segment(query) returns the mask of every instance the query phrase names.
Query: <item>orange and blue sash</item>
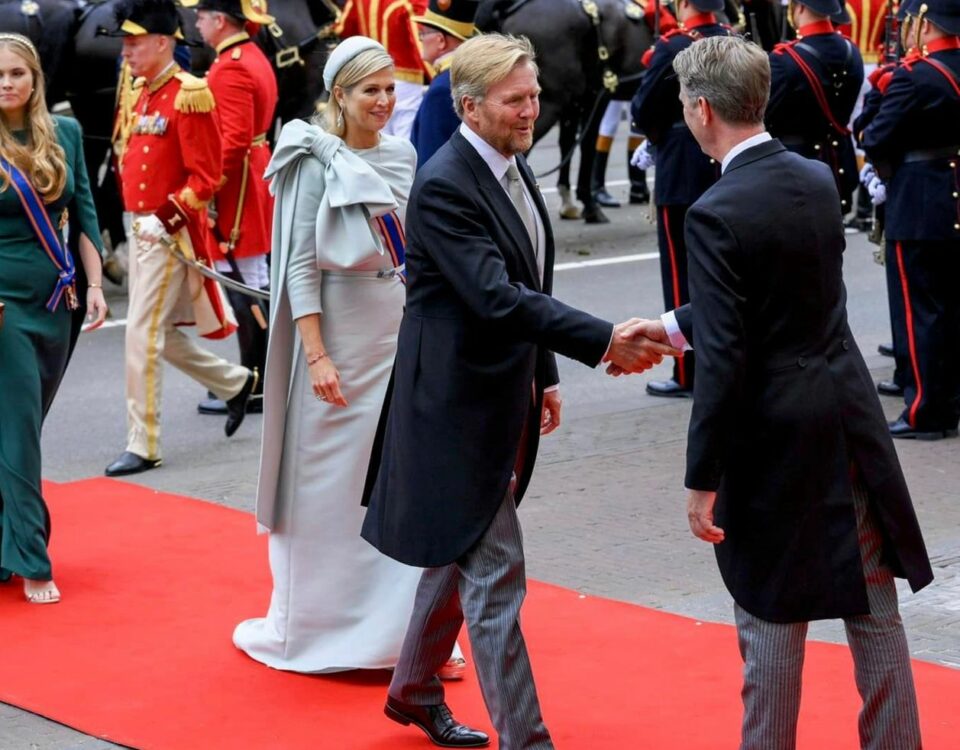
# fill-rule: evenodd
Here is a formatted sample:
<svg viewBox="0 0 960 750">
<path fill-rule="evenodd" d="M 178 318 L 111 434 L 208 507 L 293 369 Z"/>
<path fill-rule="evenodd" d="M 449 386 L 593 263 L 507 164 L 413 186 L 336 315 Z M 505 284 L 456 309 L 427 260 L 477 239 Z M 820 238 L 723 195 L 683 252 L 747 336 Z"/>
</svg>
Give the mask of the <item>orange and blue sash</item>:
<svg viewBox="0 0 960 750">
<path fill-rule="evenodd" d="M 54 312 L 62 299 L 66 295 L 68 310 L 76 310 L 78 306 L 75 283 L 75 266 L 69 250 L 63 246 L 59 233 L 53 224 L 40 196 L 24 173 L 4 158 L 0 156 L 0 166 L 10 177 L 10 184 L 17 194 L 23 206 L 27 218 L 33 229 L 42 248 L 58 271 L 58 280 L 53 293 L 46 304 L 46 310 Z"/>
<path fill-rule="evenodd" d="M 375 217 L 375 221 L 382 238 L 385 248 L 390 255 L 395 268 L 399 269 L 398 274 L 402 283 L 406 283 L 406 273 L 403 269 L 405 262 L 405 236 L 401 221 L 395 211 L 381 216 Z"/>
</svg>

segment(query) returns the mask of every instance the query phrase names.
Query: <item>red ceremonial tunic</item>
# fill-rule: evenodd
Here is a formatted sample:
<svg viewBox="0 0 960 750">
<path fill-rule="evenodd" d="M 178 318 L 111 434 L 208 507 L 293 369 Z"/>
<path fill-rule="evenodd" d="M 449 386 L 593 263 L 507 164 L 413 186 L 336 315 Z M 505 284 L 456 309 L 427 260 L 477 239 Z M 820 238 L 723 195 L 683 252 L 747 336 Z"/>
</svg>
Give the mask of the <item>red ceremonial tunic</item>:
<svg viewBox="0 0 960 750">
<path fill-rule="evenodd" d="M 884 0 L 845 0 L 846 8 L 851 18 L 851 24 L 838 27 L 842 34 L 850 39 L 859 49 L 865 63 L 878 63 L 884 44 L 885 20 L 888 9 L 888 3 Z"/>
<path fill-rule="evenodd" d="M 209 237 L 210 254 L 213 259 L 223 259 L 223 247 L 235 237 L 233 257 L 246 257 L 268 253 L 270 249 L 273 201 L 263 175 L 272 155 L 265 136 L 272 125 L 278 96 L 275 74 L 267 58 L 245 32 L 228 39 L 218 45 L 218 54 L 207 75 L 207 81 L 215 99 L 222 144 L 223 185 L 215 195 L 217 215 L 216 225 Z M 240 218 L 237 222 L 238 206 Z"/>
<path fill-rule="evenodd" d="M 380 42 L 395 61 L 397 79 L 413 83 L 423 84 L 425 67 L 421 54 L 416 26 L 412 18 L 418 13 L 411 0 L 348 0 L 336 29 L 337 35 L 342 39 L 353 36 L 362 35 Z M 419 3 L 417 7 L 422 7 L 423 3 Z"/>
<path fill-rule="evenodd" d="M 133 107 L 131 132 L 123 153 L 119 155 L 119 171 L 125 208 L 131 212 L 156 214 L 171 234 L 185 228 L 189 231 L 195 252 L 202 255 L 206 238 L 206 207 L 221 180 L 221 149 L 219 128 L 213 110 L 213 99 L 205 82 L 186 73 L 175 65 L 151 84 L 137 80 L 139 94 Z"/>
</svg>

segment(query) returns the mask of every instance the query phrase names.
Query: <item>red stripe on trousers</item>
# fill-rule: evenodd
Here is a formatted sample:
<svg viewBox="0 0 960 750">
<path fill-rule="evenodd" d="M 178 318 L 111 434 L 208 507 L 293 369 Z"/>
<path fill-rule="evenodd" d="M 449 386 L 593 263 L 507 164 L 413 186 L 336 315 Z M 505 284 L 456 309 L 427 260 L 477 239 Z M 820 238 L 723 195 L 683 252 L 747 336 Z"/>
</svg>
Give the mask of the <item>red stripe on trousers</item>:
<svg viewBox="0 0 960 750">
<path fill-rule="evenodd" d="M 903 251 L 901 242 L 897 242 L 896 251 L 898 268 L 904 301 L 909 354 L 917 388 L 917 392 L 908 412 L 908 422 L 912 427 L 916 427 L 915 416 L 922 397 L 923 388 L 916 351 L 916 345 L 908 282 L 903 263 Z"/>
<path fill-rule="evenodd" d="M 669 253 L 673 286 L 674 302 L 674 309 L 680 306 L 681 302 L 678 273 L 675 250 L 670 228 L 668 209 L 665 205 L 662 209 L 662 220 L 663 220 Z M 678 368 L 679 385 L 686 388 L 687 382 L 687 378 L 685 370 L 685 358 L 680 356 L 677 360 Z"/>
</svg>

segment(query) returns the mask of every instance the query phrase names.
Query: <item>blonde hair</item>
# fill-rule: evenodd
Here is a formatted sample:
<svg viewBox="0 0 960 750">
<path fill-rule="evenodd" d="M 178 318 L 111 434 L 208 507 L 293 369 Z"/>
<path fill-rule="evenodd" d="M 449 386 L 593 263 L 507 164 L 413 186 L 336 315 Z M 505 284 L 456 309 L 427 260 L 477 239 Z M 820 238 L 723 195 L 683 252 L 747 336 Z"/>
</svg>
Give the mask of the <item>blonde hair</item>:
<svg viewBox="0 0 960 750">
<path fill-rule="evenodd" d="M 703 97 L 722 120 L 732 124 L 759 124 L 763 122 L 770 91 L 771 70 L 767 54 L 757 45 L 735 36 L 716 36 L 698 40 L 678 54 L 674 60 L 673 65 L 684 94 L 691 102 Z"/>
<path fill-rule="evenodd" d="M 486 95 L 490 87 L 507 78 L 517 65 L 529 64 L 538 75 L 539 70 L 535 60 L 535 50 L 527 37 L 492 33 L 473 37 L 462 44 L 453 53 L 451 71 L 451 85 L 454 108 L 458 117 L 463 118 L 463 97 L 470 97 L 479 103 Z"/>
<path fill-rule="evenodd" d="M 4 116 L 0 111 L 0 152 L 14 166 L 27 175 L 33 186 L 42 195 L 45 203 L 51 203 L 61 196 L 65 186 L 67 174 L 65 152 L 57 141 L 54 122 L 46 106 L 44 78 L 36 49 L 27 37 L 11 33 L 1 33 L 0 38 L 0 49 L 8 49 L 24 60 L 33 77 L 33 88 L 25 108 L 26 145 L 19 143 L 13 136 Z M 10 183 L 10 176 L 0 168 L 0 191 L 5 191 Z"/>
<path fill-rule="evenodd" d="M 394 60 L 386 51 L 378 49 L 369 49 L 360 53 L 343 65 L 338 72 L 334 81 L 333 87 L 339 86 L 348 94 L 366 77 L 385 69 L 394 67 Z M 343 137 L 345 129 L 345 125 L 341 120 L 342 107 L 331 89 L 329 99 L 323 112 L 311 120 L 331 134 Z"/>
</svg>

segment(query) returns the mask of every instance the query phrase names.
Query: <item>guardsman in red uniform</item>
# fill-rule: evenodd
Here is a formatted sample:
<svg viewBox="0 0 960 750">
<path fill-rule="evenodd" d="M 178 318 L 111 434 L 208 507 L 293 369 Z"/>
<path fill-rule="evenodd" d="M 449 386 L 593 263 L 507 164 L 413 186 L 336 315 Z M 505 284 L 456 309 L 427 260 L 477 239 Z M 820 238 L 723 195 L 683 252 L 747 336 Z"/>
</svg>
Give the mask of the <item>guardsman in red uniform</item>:
<svg viewBox="0 0 960 750">
<path fill-rule="evenodd" d="M 221 131 L 223 178 L 212 205 L 209 240 L 209 253 L 219 271 L 251 287 L 265 290 L 269 285 L 269 270 L 266 256 L 270 249 L 273 202 L 263 175 L 271 157 L 266 135 L 273 123 L 278 94 L 275 74 L 269 61 L 246 31 L 246 24 L 262 25 L 272 23 L 263 0 L 182 0 L 181 5 L 197 7 L 197 28 L 205 42 L 216 50 L 217 55 L 207 75 L 207 82 L 214 97 Z M 227 293 L 237 319 L 241 364 L 264 373 L 267 342 L 267 316 L 265 306 L 256 299 L 228 289 Z M 226 405 L 221 399 L 211 398 L 201 402 L 198 408 L 201 413 L 226 414 Z M 259 384 L 248 405 L 248 412 L 262 411 L 262 388 Z"/>
<path fill-rule="evenodd" d="M 173 59 L 180 21 L 173 0 L 127 0 L 116 7 L 117 36 L 123 37 L 123 57 L 135 79 L 136 96 L 125 146 L 118 159 L 125 208 L 133 214 L 133 247 L 130 252 L 129 295 L 126 335 L 126 375 L 128 438 L 126 451 L 105 470 L 108 476 L 134 474 L 156 467 L 161 463 L 160 440 L 161 356 L 228 402 L 228 414 L 225 431 L 229 438 L 243 421 L 249 396 L 256 383 L 257 373 L 211 354 L 175 326 L 179 323 L 196 322 L 203 335 L 220 338 L 236 329 L 220 287 L 204 279 L 175 257 L 174 252 L 205 259 L 206 208 L 221 180 L 221 145 L 213 98 L 205 81 L 185 73 Z"/>
<path fill-rule="evenodd" d="M 424 93 L 425 70 L 418 39 L 418 30 L 413 18 L 425 14 L 429 0 L 348 0 L 336 28 L 337 35 L 342 39 L 357 35 L 369 37 L 381 43 L 395 61 L 396 103 L 392 117 L 382 132 L 410 139 L 414 120 Z M 448 0 L 441 0 L 449 7 Z"/>
</svg>

